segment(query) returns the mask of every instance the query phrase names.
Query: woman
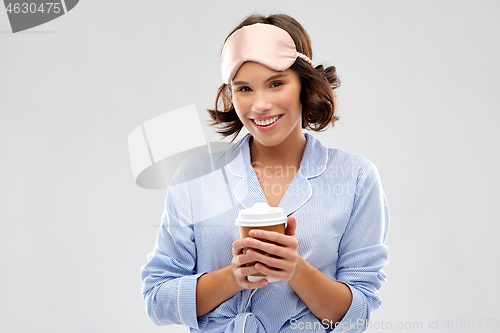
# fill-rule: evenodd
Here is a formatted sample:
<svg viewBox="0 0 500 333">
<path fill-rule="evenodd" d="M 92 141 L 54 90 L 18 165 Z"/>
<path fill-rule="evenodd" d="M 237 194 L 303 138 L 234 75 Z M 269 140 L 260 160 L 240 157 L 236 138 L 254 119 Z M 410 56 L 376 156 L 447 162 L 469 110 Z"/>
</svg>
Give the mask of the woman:
<svg viewBox="0 0 500 333">
<path fill-rule="evenodd" d="M 254 14 L 244 20 L 226 39 L 222 54 L 222 76 L 224 83 L 219 90 L 214 110 L 209 110 L 214 125 L 220 125 L 222 136 L 237 135 L 244 126 L 250 132 L 225 152 L 195 156 L 182 163 L 167 192 L 166 206 L 154 251 L 142 271 L 143 291 L 149 316 L 157 325 L 182 324 L 190 327 L 192 332 L 292 332 L 296 331 L 321 332 L 329 331 L 364 332 L 370 313 L 381 305 L 378 291 L 386 278 L 382 268 L 388 263 L 388 248 L 384 245 L 389 225 L 388 209 L 376 167 L 363 157 L 327 147 L 303 129 L 322 130 L 337 120 L 333 90 L 340 85 L 334 67 L 313 66 L 309 35 L 296 20 L 286 15 L 259 16 Z M 257 229 L 245 239 L 240 239 L 234 222 L 239 210 L 252 207 L 256 202 L 267 202 L 271 206 L 283 208 L 288 217 L 285 235 Z M 265 279 L 250 283 L 246 276 L 259 272 L 282 281 L 270 283 Z M 212 169 L 210 173 L 199 171 L 206 166 Z M 252 248 L 243 255 L 244 247 Z M 250 262 L 258 262 L 253 266 L 245 266 Z"/>
</svg>

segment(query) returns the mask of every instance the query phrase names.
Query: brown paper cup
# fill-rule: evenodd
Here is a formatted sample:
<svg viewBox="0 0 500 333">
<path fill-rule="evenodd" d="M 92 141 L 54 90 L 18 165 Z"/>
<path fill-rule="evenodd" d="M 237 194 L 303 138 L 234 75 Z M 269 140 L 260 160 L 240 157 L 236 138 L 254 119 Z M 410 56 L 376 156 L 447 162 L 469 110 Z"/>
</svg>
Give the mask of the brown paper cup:
<svg viewBox="0 0 500 333">
<path fill-rule="evenodd" d="M 240 237 L 242 239 L 248 237 L 250 230 L 257 229 L 276 232 L 283 234 L 285 233 L 285 226 L 287 218 L 282 208 L 275 207 L 271 207 L 266 203 L 256 203 L 252 208 L 240 210 L 238 217 L 235 224 L 239 227 Z M 256 273 L 246 277 L 251 282 L 255 282 L 265 278 L 270 282 L 279 281 L 279 279 L 272 278 L 260 273 Z M 253 266 L 256 262 L 246 263 L 246 266 Z M 244 248 L 242 253 L 246 253 L 249 248 Z M 257 253 L 261 250 L 254 249 Z M 265 242 L 270 242 L 266 240 L 261 240 Z"/>
<path fill-rule="evenodd" d="M 242 239 L 248 237 L 249 237 L 249 231 L 252 230 L 258 229 L 277 232 L 283 234 L 285 234 L 285 225 L 286 224 L 282 223 L 280 224 L 269 226 L 261 226 L 259 227 L 255 226 L 251 227 L 247 227 L 239 226 L 240 238 Z M 252 277 L 265 277 L 265 275 L 261 273 L 257 273 L 255 274 L 251 274 L 248 278 L 250 282 L 254 282 L 259 280 L 263 278 L 249 278 Z M 251 266 L 255 265 L 256 262 L 250 262 L 252 263 L 248 263 L 244 266 Z M 243 252 L 244 254 L 249 249 L 244 247 Z M 272 243 L 266 240 L 262 240 L 262 241 Z M 252 249 L 258 252 L 260 250 L 254 249 Z"/>
</svg>

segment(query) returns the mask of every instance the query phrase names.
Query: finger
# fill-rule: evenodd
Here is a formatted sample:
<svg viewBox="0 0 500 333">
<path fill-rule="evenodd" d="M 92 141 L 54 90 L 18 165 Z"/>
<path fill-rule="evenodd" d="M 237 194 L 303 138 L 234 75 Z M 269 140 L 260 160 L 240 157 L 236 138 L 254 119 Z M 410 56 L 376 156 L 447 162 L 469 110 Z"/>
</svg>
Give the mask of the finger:
<svg viewBox="0 0 500 333">
<path fill-rule="evenodd" d="M 247 246 L 253 250 L 258 253 L 264 254 L 266 253 L 270 255 L 281 257 L 285 253 L 283 252 L 286 248 L 275 244 L 262 241 L 258 239 L 249 239 L 244 242 L 248 245 Z"/>
<path fill-rule="evenodd" d="M 267 267 L 262 264 L 258 263 L 254 266 L 258 271 L 258 272 L 270 277 L 277 278 L 281 280 L 286 278 L 289 274 L 285 271 L 280 270 L 276 270 L 272 268 Z"/>
<path fill-rule="evenodd" d="M 287 226 L 285 230 L 285 235 L 291 236 L 295 236 L 295 231 L 297 222 L 294 216 L 289 216 L 287 219 Z"/>
<path fill-rule="evenodd" d="M 245 280 L 247 281 L 246 285 L 247 289 L 257 289 L 266 286 L 268 283 L 267 279 L 263 279 L 259 281 L 255 282 L 250 282 L 245 276 Z"/>
<path fill-rule="evenodd" d="M 234 241 L 232 245 L 234 249 L 235 248 L 238 249 L 243 248 L 245 247 L 244 240 L 245 239 L 238 239 Z"/>
<path fill-rule="evenodd" d="M 246 254 L 240 254 L 242 255 L 235 256 L 234 255 L 233 260 L 236 265 L 237 266 L 241 266 L 254 263 L 256 260 L 250 257 Z"/>
<path fill-rule="evenodd" d="M 293 247 L 297 240 L 295 236 L 284 235 L 278 232 L 256 229 L 252 229 L 249 233 L 251 237 L 244 238 L 244 242 L 248 247 L 248 239 L 253 240 L 257 239 L 260 240 L 265 240 L 277 244 L 281 246 L 286 246 Z"/>
<path fill-rule="evenodd" d="M 297 248 L 298 243 L 296 237 L 292 236 L 289 236 L 274 232 L 270 232 L 262 230 L 252 230 L 255 231 L 253 237 L 245 238 L 244 242 L 246 246 L 259 249 L 271 254 L 280 255 L 275 251 L 280 251 L 280 248 L 287 247 L 294 249 Z M 269 241 L 267 242 L 261 240 L 263 240 Z"/>
<path fill-rule="evenodd" d="M 233 242 L 232 250 L 233 256 L 241 254 L 244 248 L 247 247 L 244 242 L 244 239 L 238 239 Z"/>
<path fill-rule="evenodd" d="M 250 275 L 253 275 L 261 273 L 256 269 L 255 265 L 250 265 L 252 266 L 241 266 L 241 267 L 234 270 L 234 273 L 239 282 L 242 286 L 244 286 L 249 282 L 246 277 Z"/>
<path fill-rule="evenodd" d="M 254 251 L 252 250 L 248 250 L 247 252 L 247 256 L 252 260 L 259 263 L 263 264 L 268 267 L 272 269 L 281 270 L 286 270 L 291 269 L 292 265 L 290 261 L 284 258 L 277 258 L 270 256 L 266 253 L 267 254 L 262 254 Z"/>
<path fill-rule="evenodd" d="M 260 273 L 254 265 L 251 266 L 243 266 L 239 268 L 236 270 L 236 274 L 241 277 L 246 277 L 246 276 Z"/>
</svg>

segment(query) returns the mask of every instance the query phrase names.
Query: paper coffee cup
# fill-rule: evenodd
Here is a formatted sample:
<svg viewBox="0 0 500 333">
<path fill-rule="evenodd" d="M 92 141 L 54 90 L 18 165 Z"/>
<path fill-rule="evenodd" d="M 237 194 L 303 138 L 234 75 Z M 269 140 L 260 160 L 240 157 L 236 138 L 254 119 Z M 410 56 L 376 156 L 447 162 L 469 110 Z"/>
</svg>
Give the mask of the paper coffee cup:
<svg viewBox="0 0 500 333">
<path fill-rule="evenodd" d="M 259 229 L 278 232 L 284 235 L 287 218 L 282 208 L 275 207 L 271 207 L 266 203 L 256 203 L 252 208 L 240 210 L 235 224 L 239 227 L 240 237 L 243 238 L 249 237 L 249 231 L 253 229 Z M 280 281 L 278 279 L 266 276 L 261 273 L 258 273 L 247 276 L 247 279 L 251 282 L 256 282 L 266 278 L 270 282 Z M 246 264 L 246 266 L 250 266 L 255 265 L 256 262 Z M 242 253 L 246 253 L 248 248 L 244 248 Z M 263 240 L 261 240 L 267 242 L 269 241 Z"/>
</svg>

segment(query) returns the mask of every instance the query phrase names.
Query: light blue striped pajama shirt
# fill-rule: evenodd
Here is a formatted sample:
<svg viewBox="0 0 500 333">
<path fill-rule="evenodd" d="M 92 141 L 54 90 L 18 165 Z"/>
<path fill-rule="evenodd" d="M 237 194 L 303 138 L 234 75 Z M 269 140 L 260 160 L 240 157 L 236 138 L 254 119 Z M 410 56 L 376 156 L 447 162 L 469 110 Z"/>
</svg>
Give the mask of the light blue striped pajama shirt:
<svg viewBox="0 0 500 333">
<path fill-rule="evenodd" d="M 191 332 L 318 332 L 332 331 L 332 325 L 317 319 L 288 284 L 282 281 L 270 283 L 264 288 L 241 291 L 210 312 L 200 317 L 196 317 L 196 282 L 201 275 L 230 265 L 232 257 L 232 242 L 240 237 L 234 222 L 239 210 L 252 207 L 256 202 L 268 202 L 251 163 L 249 145 L 249 133 L 227 151 L 194 155 L 182 162 L 168 188 L 163 215 L 154 250 L 148 257 L 148 263 L 141 269 L 142 289 L 149 317 L 156 325 L 182 324 L 190 327 Z M 334 332 L 363 332 L 372 312 L 382 304 L 378 291 L 386 277 L 382 269 L 388 262 L 388 248 L 384 244 L 389 230 L 389 210 L 376 167 L 366 158 L 337 149 L 328 148 L 310 133 L 304 133 L 307 140 L 300 166 L 279 204 L 288 216 L 293 215 L 297 221 L 296 233 L 299 255 L 330 278 L 347 284 L 352 291 L 353 299 L 350 308 Z"/>
</svg>

